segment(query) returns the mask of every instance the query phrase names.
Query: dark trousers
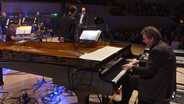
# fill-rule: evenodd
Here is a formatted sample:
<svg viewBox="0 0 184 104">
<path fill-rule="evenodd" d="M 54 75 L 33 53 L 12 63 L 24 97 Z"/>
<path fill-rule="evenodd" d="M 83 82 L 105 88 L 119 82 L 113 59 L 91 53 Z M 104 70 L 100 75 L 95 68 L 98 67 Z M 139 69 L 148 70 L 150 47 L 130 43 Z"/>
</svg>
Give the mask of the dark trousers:
<svg viewBox="0 0 184 104">
<path fill-rule="evenodd" d="M 129 75 L 131 76 L 127 76 L 124 80 L 122 84 L 122 104 L 129 104 L 129 100 L 132 95 L 133 90 L 138 90 L 138 81 L 140 77 L 140 75 Z M 138 103 L 139 104 L 152 104 L 154 103 L 150 103 L 148 102 L 143 100 L 139 100 Z"/>
<path fill-rule="evenodd" d="M 3 78 L 3 71 L 1 67 L 0 69 L 0 86 L 4 85 Z"/>
<path fill-rule="evenodd" d="M 80 37 L 84 29 L 85 31 L 85 28 L 83 27 L 78 27 L 78 37 Z"/>
<path fill-rule="evenodd" d="M 138 79 L 141 77 L 138 75 L 129 75 L 131 76 L 126 76 L 122 84 L 122 104 L 129 104 L 129 100 L 132 94 L 133 90 L 138 90 Z"/>
</svg>

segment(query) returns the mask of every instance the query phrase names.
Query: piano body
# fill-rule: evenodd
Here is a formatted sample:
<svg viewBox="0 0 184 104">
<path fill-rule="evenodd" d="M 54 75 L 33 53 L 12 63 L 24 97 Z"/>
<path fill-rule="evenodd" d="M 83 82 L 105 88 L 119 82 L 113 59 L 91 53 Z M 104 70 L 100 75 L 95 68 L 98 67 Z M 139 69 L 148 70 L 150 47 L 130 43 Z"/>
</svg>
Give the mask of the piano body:
<svg viewBox="0 0 184 104">
<path fill-rule="evenodd" d="M 15 70 L 34 74 L 38 75 L 45 76 L 52 78 L 54 84 L 64 86 L 74 91 L 78 99 L 78 104 L 88 104 L 88 95 L 93 94 L 98 94 L 100 93 L 106 95 L 112 95 L 121 84 L 121 82 L 126 74 L 128 74 L 128 71 L 121 70 L 121 66 L 126 63 L 125 58 L 135 58 L 136 56 L 132 54 L 131 49 L 131 44 L 125 43 L 114 44 L 107 42 L 95 42 L 83 44 L 75 43 L 62 43 L 40 42 L 16 42 L 12 41 L 10 42 L 0 42 L 0 67 L 5 68 L 9 68 Z M 118 51 L 113 53 L 102 60 L 95 60 L 83 59 L 79 57 L 87 53 L 91 53 L 108 46 L 121 48 Z"/>
</svg>

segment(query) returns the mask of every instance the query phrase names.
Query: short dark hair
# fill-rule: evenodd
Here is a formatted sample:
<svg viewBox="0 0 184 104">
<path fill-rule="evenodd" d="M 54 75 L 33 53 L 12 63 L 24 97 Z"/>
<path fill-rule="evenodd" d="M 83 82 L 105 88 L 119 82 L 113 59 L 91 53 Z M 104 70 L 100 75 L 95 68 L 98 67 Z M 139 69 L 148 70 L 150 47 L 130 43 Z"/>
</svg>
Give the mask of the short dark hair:
<svg viewBox="0 0 184 104">
<path fill-rule="evenodd" d="M 18 27 L 14 24 L 11 24 L 10 27 L 11 28 L 15 28 Z"/>
<path fill-rule="evenodd" d="M 145 26 L 141 32 L 142 35 L 144 32 L 149 39 L 152 35 L 154 37 L 154 41 L 159 40 L 161 40 L 162 39 L 161 34 L 158 30 L 159 29 L 154 28 L 156 27 L 151 26 L 147 26 L 146 28 Z"/>
<path fill-rule="evenodd" d="M 75 5 L 73 5 L 69 7 L 69 12 L 74 13 L 76 10 L 77 12 L 77 9 Z"/>
</svg>

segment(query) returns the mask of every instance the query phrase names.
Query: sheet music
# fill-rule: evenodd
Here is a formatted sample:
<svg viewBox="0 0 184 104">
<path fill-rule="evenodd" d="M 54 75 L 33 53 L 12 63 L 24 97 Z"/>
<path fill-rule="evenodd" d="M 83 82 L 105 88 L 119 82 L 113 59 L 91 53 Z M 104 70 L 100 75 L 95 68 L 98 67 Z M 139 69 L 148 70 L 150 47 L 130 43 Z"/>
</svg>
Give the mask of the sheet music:
<svg viewBox="0 0 184 104">
<path fill-rule="evenodd" d="M 115 53 L 122 49 L 123 48 L 119 48 L 110 46 L 105 46 L 107 47 L 102 48 L 90 53 L 85 53 L 85 54 L 80 56 L 79 58 L 83 59 L 92 60 L 101 61 Z"/>
<path fill-rule="evenodd" d="M 99 30 L 84 30 L 79 38 L 81 40 L 90 40 L 97 41 L 100 35 L 101 31 Z"/>
<path fill-rule="evenodd" d="M 31 34 L 31 31 L 32 27 L 30 26 L 26 26 L 24 27 L 17 27 L 16 34 Z"/>
</svg>

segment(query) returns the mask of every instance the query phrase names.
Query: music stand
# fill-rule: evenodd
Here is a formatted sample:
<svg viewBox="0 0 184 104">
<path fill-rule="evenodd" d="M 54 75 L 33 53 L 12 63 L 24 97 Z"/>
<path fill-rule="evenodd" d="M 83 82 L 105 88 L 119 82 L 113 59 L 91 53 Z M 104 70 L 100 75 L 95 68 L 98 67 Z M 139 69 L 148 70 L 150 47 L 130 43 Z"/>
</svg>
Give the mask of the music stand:
<svg viewBox="0 0 184 104">
<path fill-rule="evenodd" d="M 9 21 L 9 25 L 12 24 L 18 24 L 19 20 L 19 18 L 10 18 Z"/>
<path fill-rule="evenodd" d="M 22 23 L 26 23 L 29 24 L 30 22 L 30 24 L 34 23 L 34 18 L 32 17 L 27 17 L 25 18 L 24 16 Z"/>
<path fill-rule="evenodd" d="M 16 32 L 16 34 L 23 35 L 27 34 L 31 34 L 31 32 L 32 26 L 19 26 L 21 27 L 17 27 Z"/>
<path fill-rule="evenodd" d="M 79 38 L 80 40 L 87 41 L 98 41 L 99 37 L 101 33 L 101 31 L 99 30 L 84 30 Z"/>
</svg>

